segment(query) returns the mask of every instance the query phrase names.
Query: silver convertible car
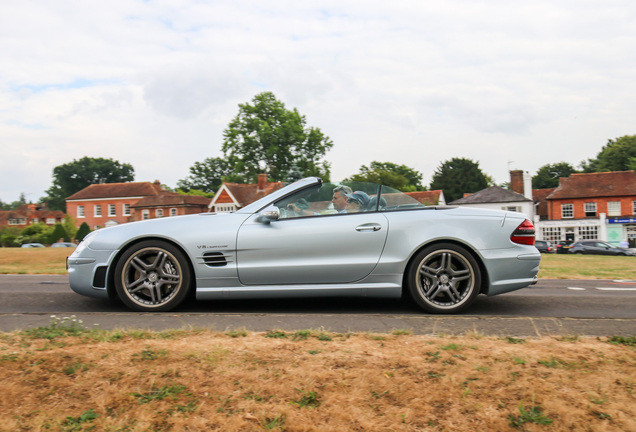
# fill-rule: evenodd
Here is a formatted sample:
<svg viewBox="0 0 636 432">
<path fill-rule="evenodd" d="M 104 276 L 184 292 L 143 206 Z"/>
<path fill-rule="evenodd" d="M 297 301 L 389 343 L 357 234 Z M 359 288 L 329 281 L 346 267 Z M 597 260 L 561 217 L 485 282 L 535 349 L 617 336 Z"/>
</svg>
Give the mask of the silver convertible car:
<svg viewBox="0 0 636 432">
<path fill-rule="evenodd" d="M 155 219 L 130 223 L 94 231 L 85 238 L 67 260 L 71 288 L 79 294 L 102 298 L 118 298 L 135 311 L 168 311 L 176 308 L 190 296 L 205 300 L 218 299 L 362 296 L 392 298 L 408 295 L 424 310 L 431 313 L 455 313 L 464 311 L 480 293 L 491 296 L 526 287 L 535 283 L 541 257 L 534 245 L 535 233 L 533 224 L 521 213 L 460 207 L 426 206 L 400 191 L 382 185 L 367 183 L 326 183 L 317 178 L 306 178 L 289 185 L 233 213 L 208 213 Z"/>
</svg>

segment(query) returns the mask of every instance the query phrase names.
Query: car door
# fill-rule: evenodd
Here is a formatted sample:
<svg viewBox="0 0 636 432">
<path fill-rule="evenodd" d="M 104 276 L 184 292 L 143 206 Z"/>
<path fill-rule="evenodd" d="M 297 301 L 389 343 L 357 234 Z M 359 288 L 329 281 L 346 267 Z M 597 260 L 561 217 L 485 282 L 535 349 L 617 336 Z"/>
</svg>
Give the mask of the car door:
<svg viewBox="0 0 636 432">
<path fill-rule="evenodd" d="M 242 284 L 249 285 L 318 284 L 335 284 L 350 283 L 364 278 L 375 268 L 382 253 L 388 232 L 388 220 L 380 213 L 358 213 L 276 220 L 269 223 L 258 222 L 258 215 L 251 216 L 240 228 L 237 237 L 237 261 L 239 278 Z"/>
</svg>

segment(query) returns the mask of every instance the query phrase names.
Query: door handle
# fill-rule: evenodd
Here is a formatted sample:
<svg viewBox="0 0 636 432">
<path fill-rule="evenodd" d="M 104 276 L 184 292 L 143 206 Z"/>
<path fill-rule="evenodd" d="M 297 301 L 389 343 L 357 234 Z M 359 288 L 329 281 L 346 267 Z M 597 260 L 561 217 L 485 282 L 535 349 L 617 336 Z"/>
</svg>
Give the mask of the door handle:
<svg viewBox="0 0 636 432">
<path fill-rule="evenodd" d="M 365 225 L 360 225 L 355 228 L 357 232 L 370 231 L 374 231 L 372 232 L 378 231 L 382 228 L 381 225 L 377 224 L 363 224 Z"/>
</svg>

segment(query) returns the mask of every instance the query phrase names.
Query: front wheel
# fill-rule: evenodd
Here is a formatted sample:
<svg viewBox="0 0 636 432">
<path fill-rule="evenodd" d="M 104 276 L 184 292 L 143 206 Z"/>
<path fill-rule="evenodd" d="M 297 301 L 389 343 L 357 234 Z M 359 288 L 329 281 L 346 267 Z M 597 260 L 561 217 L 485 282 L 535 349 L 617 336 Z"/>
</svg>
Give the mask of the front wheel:
<svg viewBox="0 0 636 432">
<path fill-rule="evenodd" d="M 444 243 L 430 246 L 417 254 L 407 272 L 407 287 L 411 296 L 420 307 L 431 313 L 457 313 L 463 311 L 471 304 L 479 293 L 481 282 L 481 272 L 475 259 L 467 250 L 457 245 Z"/>
<path fill-rule="evenodd" d="M 171 244 L 161 241 L 145 241 L 134 245 L 124 252 L 115 268 L 115 288 L 120 298 L 129 308 L 139 311 L 168 311 L 177 307 L 187 296 L 190 289 L 191 280 L 188 262 L 183 253 Z"/>
</svg>

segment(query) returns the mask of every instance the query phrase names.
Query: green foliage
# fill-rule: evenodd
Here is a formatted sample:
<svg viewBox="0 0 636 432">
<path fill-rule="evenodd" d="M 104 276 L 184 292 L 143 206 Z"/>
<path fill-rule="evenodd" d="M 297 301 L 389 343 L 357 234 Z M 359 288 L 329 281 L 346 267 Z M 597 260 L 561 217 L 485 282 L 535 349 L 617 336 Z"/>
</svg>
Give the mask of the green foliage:
<svg viewBox="0 0 636 432">
<path fill-rule="evenodd" d="M 161 387 L 157 387 L 153 385 L 151 389 L 147 392 L 143 393 L 132 393 L 130 394 L 139 400 L 137 401 L 141 404 L 149 403 L 155 400 L 162 400 L 167 398 L 171 398 L 174 400 L 176 400 L 179 394 L 186 390 L 186 387 L 182 385 L 170 385 Z"/>
<path fill-rule="evenodd" d="M 66 207 L 65 200 L 66 198 L 92 184 L 126 182 L 134 180 L 134 168 L 129 164 L 122 164 L 112 159 L 96 158 L 84 157 L 78 160 L 74 160 L 69 163 L 57 166 L 53 170 L 53 185 L 46 191 L 48 195 L 44 200 L 50 209 L 65 211 Z"/>
<path fill-rule="evenodd" d="M 221 185 L 223 181 L 228 175 L 232 174 L 232 169 L 230 165 L 225 159 L 219 158 L 207 158 L 202 162 L 196 162 L 189 168 L 190 174 L 187 178 L 178 181 L 177 186 L 182 190 L 186 192 L 197 190 L 206 193 L 215 193 Z"/>
<path fill-rule="evenodd" d="M 75 417 L 67 416 L 65 421 L 62 424 L 63 430 L 68 431 L 79 431 L 83 430 L 83 425 L 86 423 L 90 423 L 94 421 L 99 415 L 91 409 L 86 411 L 79 416 Z M 93 429 L 90 428 L 86 430 Z"/>
<path fill-rule="evenodd" d="M 587 173 L 596 172 L 636 170 L 636 134 L 629 136 L 625 136 L 611 140 L 611 138 L 594 159 L 589 159 L 581 163 L 582 171 Z"/>
<path fill-rule="evenodd" d="M 618 345 L 623 345 L 636 347 L 636 337 L 634 336 L 613 336 L 609 338 L 608 338 L 607 342 L 611 344 Z"/>
<path fill-rule="evenodd" d="M 325 153 L 333 147 L 332 141 L 317 128 L 306 126 L 306 118 L 295 109 L 290 110 L 270 92 L 263 92 L 254 97 L 251 104 L 239 104 L 239 112 L 224 132 L 222 151 L 231 168 L 232 175 L 228 177 L 228 181 L 256 183 L 259 173 L 267 173 L 269 181 L 286 181 L 289 174 L 293 169 L 305 176 L 321 176 L 325 181 L 329 179 L 330 170 L 327 162 L 323 160 Z"/>
<path fill-rule="evenodd" d="M 559 186 L 559 178 L 564 177 L 568 177 L 572 174 L 578 171 L 566 162 L 560 162 L 555 164 L 548 164 L 539 168 L 536 175 L 532 177 L 532 188 L 535 189 L 554 188 Z"/>
<path fill-rule="evenodd" d="M 21 206 L 27 203 L 26 201 L 25 194 L 21 193 L 19 198 L 20 199 L 11 203 L 4 203 L 1 199 L 0 202 L 0 210 L 15 210 L 19 208 Z"/>
<path fill-rule="evenodd" d="M 374 161 L 368 166 L 364 165 L 360 167 L 360 172 L 347 179 L 349 181 L 379 183 L 406 192 L 425 190 L 421 183 L 422 179 L 422 174 L 415 170 L 404 165 L 399 165 L 388 162 L 380 162 Z"/>
<path fill-rule="evenodd" d="M 66 215 L 62 224 L 64 228 L 67 235 L 67 237 L 65 237 L 65 241 L 69 242 L 72 239 L 76 238 L 76 235 L 78 230 L 74 218 L 69 215 Z"/>
<path fill-rule="evenodd" d="M 299 405 L 299 407 L 315 408 L 320 407 L 321 403 L 316 392 L 312 391 L 304 391 L 296 388 L 296 390 L 304 395 L 298 400 L 292 400 L 292 403 Z"/>
<path fill-rule="evenodd" d="M 3 247 L 13 247 L 18 246 L 17 240 L 20 235 L 21 229 L 14 227 L 2 227 L 0 230 L 0 245 Z"/>
<path fill-rule="evenodd" d="M 71 241 L 63 225 L 59 223 L 57 223 L 54 227 L 52 232 L 48 238 L 48 240 L 46 243 L 52 244 L 58 242 L 60 239 L 66 242 L 67 242 Z"/>
<path fill-rule="evenodd" d="M 522 427 L 525 423 L 533 423 L 541 425 L 548 425 L 552 424 L 553 420 L 544 415 L 541 406 L 534 406 L 528 409 L 526 409 L 523 405 L 519 405 L 520 416 L 515 416 L 511 414 L 508 417 L 510 422 L 510 426 L 518 429 Z"/>
<path fill-rule="evenodd" d="M 52 340 L 61 337 L 82 335 L 90 331 L 85 328 L 82 320 L 77 319 L 75 315 L 68 317 L 60 318 L 52 314 L 49 326 L 44 327 L 30 328 L 23 331 L 23 333 L 32 338 L 41 339 L 47 339 Z"/>
<path fill-rule="evenodd" d="M 87 235 L 91 232 L 90 228 L 86 222 L 83 222 L 78 229 L 75 237 L 77 241 L 82 241 L 86 235 Z"/>
<path fill-rule="evenodd" d="M 43 223 L 36 223 L 27 226 L 20 231 L 19 235 L 15 238 L 14 242 L 14 246 L 19 246 L 26 243 L 38 243 L 47 244 L 52 236 L 54 228 Z"/>
<path fill-rule="evenodd" d="M 478 163 L 466 158 L 454 158 L 441 164 L 436 170 L 433 176 L 430 186 L 430 190 L 443 190 L 447 203 L 456 200 L 462 197 L 464 193 L 473 193 L 486 188 L 489 184 L 488 178 L 481 170 Z"/>
</svg>

